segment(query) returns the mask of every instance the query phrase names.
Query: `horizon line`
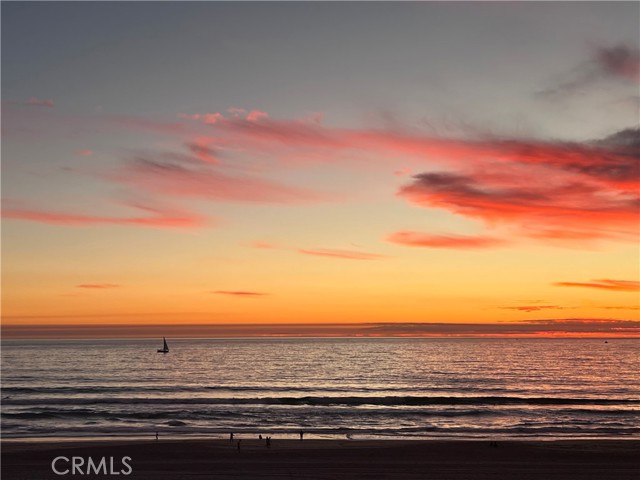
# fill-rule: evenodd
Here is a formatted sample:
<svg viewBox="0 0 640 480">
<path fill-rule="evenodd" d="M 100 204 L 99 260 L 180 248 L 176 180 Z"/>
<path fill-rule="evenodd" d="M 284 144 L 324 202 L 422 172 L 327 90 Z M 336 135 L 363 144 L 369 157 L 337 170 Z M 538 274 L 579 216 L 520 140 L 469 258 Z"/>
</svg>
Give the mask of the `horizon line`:
<svg viewBox="0 0 640 480">
<path fill-rule="evenodd" d="M 312 337 L 341 338 L 401 338 L 414 337 L 418 338 L 467 337 L 579 337 L 640 338 L 640 321 L 615 319 L 541 319 L 515 322 L 471 323 L 418 322 L 320 323 L 296 324 L 287 323 L 257 324 L 59 324 L 1 324 L 1 332 L 4 339 L 23 339 L 125 338 L 147 338 L 169 336 L 176 338 L 289 338 Z"/>
</svg>

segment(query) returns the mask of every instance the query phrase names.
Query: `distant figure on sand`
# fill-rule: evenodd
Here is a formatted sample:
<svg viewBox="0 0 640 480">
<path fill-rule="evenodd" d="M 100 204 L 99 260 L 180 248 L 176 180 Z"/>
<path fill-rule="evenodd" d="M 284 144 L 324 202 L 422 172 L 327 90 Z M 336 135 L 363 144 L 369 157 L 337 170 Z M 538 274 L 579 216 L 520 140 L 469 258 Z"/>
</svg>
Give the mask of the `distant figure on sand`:
<svg viewBox="0 0 640 480">
<path fill-rule="evenodd" d="M 272 437 L 268 436 L 266 438 L 266 447 L 269 448 L 270 448 L 271 444 L 271 438 Z"/>
<path fill-rule="evenodd" d="M 300 440 L 301 441 L 303 440 L 304 432 L 302 431 L 299 432 Z"/>
<path fill-rule="evenodd" d="M 155 432 L 155 438 L 157 442 L 159 438 L 159 436 L 158 431 Z"/>
<path fill-rule="evenodd" d="M 230 442 L 233 442 L 234 439 L 234 435 L 232 431 L 230 434 Z"/>
<path fill-rule="evenodd" d="M 262 436 L 263 435 L 259 434 L 259 440 L 262 440 Z"/>
</svg>

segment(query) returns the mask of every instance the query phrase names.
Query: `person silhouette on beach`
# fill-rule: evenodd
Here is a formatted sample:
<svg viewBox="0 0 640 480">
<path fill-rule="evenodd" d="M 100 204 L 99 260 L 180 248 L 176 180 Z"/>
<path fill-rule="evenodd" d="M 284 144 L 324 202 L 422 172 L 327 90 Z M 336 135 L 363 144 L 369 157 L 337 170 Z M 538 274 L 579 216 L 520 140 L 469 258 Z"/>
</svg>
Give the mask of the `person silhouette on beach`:
<svg viewBox="0 0 640 480">
<path fill-rule="evenodd" d="M 232 431 L 230 434 L 230 442 L 233 442 L 234 439 L 234 435 Z"/>
<path fill-rule="evenodd" d="M 262 440 L 262 436 L 260 433 L 258 438 L 260 439 L 258 440 Z"/>
<path fill-rule="evenodd" d="M 155 439 L 157 442 L 159 438 L 159 434 L 157 430 L 155 433 Z"/>
<path fill-rule="evenodd" d="M 272 437 L 268 436 L 266 438 L 266 447 L 269 448 L 270 448 L 271 444 L 271 438 Z"/>
<path fill-rule="evenodd" d="M 299 432 L 300 440 L 301 441 L 303 440 L 304 432 L 302 431 Z"/>
</svg>

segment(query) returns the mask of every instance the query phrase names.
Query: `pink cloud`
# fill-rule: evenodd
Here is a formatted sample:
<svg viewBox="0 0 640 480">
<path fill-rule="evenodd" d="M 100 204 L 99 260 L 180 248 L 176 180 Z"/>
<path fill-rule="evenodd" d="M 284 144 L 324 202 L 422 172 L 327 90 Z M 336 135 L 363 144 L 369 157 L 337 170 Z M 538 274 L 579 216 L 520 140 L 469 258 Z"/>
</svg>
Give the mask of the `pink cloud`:
<svg viewBox="0 0 640 480">
<path fill-rule="evenodd" d="M 54 225 L 80 227 L 99 225 L 111 225 L 134 226 L 161 228 L 172 228 L 189 229 L 203 227 L 208 222 L 204 216 L 182 211 L 169 211 L 141 205 L 130 205 L 135 208 L 147 212 L 147 216 L 123 217 L 86 215 L 45 210 L 14 208 L 3 208 L 2 213 L 2 218 L 36 222 Z"/>
<path fill-rule="evenodd" d="M 329 200 L 330 196 L 250 176 L 232 175 L 225 174 L 216 169 L 205 166 L 192 166 L 166 161 L 159 161 L 143 158 L 137 158 L 115 175 L 114 179 L 121 183 L 128 184 L 137 188 L 160 194 L 184 197 L 191 197 L 215 200 L 284 204 L 299 203 L 310 203 Z"/>
<path fill-rule="evenodd" d="M 637 159 L 640 154 L 640 134 L 636 128 L 624 130 L 601 140 L 592 142 L 566 142 L 500 138 L 470 139 L 442 138 L 416 133 L 375 129 L 351 129 L 326 127 L 319 124 L 302 120 L 277 120 L 269 118 L 266 112 L 249 111 L 260 117 L 260 121 L 250 121 L 244 116 L 225 117 L 217 111 L 214 128 L 232 145 L 241 146 L 249 151 L 277 151 L 277 148 L 295 149 L 300 153 L 313 149 L 327 162 L 335 162 L 337 157 L 333 153 L 356 150 L 374 152 L 391 163 L 397 164 L 397 155 L 413 157 L 421 162 L 438 163 L 468 170 L 473 166 L 477 176 L 488 167 L 492 167 L 490 178 L 493 182 L 500 182 L 498 173 L 506 168 L 507 172 L 501 180 L 510 184 L 520 177 L 520 185 L 526 184 L 525 179 L 532 175 L 548 178 L 551 173 L 564 182 L 580 180 L 601 188 L 628 191 L 640 186 L 640 168 Z M 204 114 L 180 114 L 181 118 L 204 120 Z M 397 173 L 404 173 L 409 169 L 405 167 Z M 232 109 L 239 115 L 243 109 Z M 169 123 L 161 128 L 172 128 Z"/>
<path fill-rule="evenodd" d="M 317 256 L 341 259 L 362 260 L 372 260 L 386 258 L 388 256 L 370 253 L 335 249 L 298 249 L 297 252 L 305 255 Z"/>
<path fill-rule="evenodd" d="M 122 285 L 105 283 L 103 284 L 84 284 L 76 285 L 76 288 L 89 289 L 109 289 L 120 288 L 121 286 Z"/>
<path fill-rule="evenodd" d="M 318 124 L 301 121 L 266 119 L 259 122 L 251 122 L 244 119 L 230 119 L 217 126 L 221 131 L 231 135 L 237 136 L 237 141 L 245 141 L 258 142 L 248 145 L 254 148 L 263 148 L 267 146 L 284 146 L 296 148 L 327 148 L 331 149 L 355 147 L 370 149 L 356 140 L 350 138 L 355 131 L 344 129 L 324 127 Z M 330 156 L 326 159 L 331 161 Z"/>
<path fill-rule="evenodd" d="M 587 230 L 573 230 L 567 229 L 541 228 L 528 231 L 525 227 L 522 231 L 528 236 L 532 238 L 547 240 L 554 241 L 552 240 L 569 241 L 589 241 L 600 237 L 606 233 Z M 614 232 L 609 232 L 609 235 L 613 236 Z"/>
<path fill-rule="evenodd" d="M 40 99 L 36 97 L 30 97 L 25 103 L 25 105 L 31 106 L 46 107 L 52 108 L 54 107 L 54 103 L 52 99 Z"/>
<path fill-rule="evenodd" d="M 391 234 L 387 239 L 390 242 L 408 246 L 436 248 L 471 249 L 479 249 L 490 248 L 506 244 L 507 242 L 501 239 L 484 236 L 439 235 L 434 235 L 423 233 L 407 231 L 402 231 Z"/>
<path fill-rule="evenodd" d="M 249 112 L 248 112 L 246 116 L 246 120 L 250 122 L 254 122 L 259 121 L 259 120 L 268 118 L 268 113 L 261 111 L 257 110 L 253 110 Z"/>
<path fill-rule="evenodd" d="M 268 113 L 260 110 L 248 110 L 241 108 L 231 107 L 226 110 L 227 114 L 221 112 L 199 113 L 192 114 L 180 113 L 178 114 L 178 118 L 196 121 L 209 125 L 214 125 L 236 120 L 246 121 L 251 123 L 260 121 L 269 117 Z"/>
<path fill-rule="evenodd" d="M 204 136 L 198 136 L 191 142 L 187 146 L 196 157 L 204 163 L 215 164 L 221 163 L 217 157 L 216 152 L 212 146 L 217 141 L 213 138 Z"/>
<path fill-rule="evenodd" d="M 213 125 L 221 121 L 225 118 L 223 114 L 216 112 L 215 113 L 201 114 L 191 114 L 179 113 L 178 116 L 179 118 L 189 120 L 200 121 L 206 124 Z"/>
<path fill-rule="evenodd" d="M 251 247 L 258 249 L 274 249 L 279 248 L 274 245 L 274 244 L 267 242 L 259 241 L 255 241 L 250 244 Z"/>
<path fill-rule="evenodd" d="M 507 165 L 511 174 L 502 179 L 512 183 L 515 177 L 526 178 L 530 175 L 548 176 L 551 171 L 563 181 L 581 179 L 605 188 L 631 189 L 640 185 L 640 168 L 637 161 L 640 145 L 638 129 L 629 129 L 593 143 L 550 142 L 493 138 L 483 140 L 473 139 L 438 138 L 431 136 L 381 130 L 364 130 L 333 128 L 297 121 L 286 121 L 267 119 L 260 122 L 249 122 L 238 119 L 232 119 L 217 126 L 221 131 L 236 136 L 235 141 L 254 149 L 278 146 L 291 149 L 315 149 L 333 152 L 352 150 L 371 151 L 387 157 L 389 162 L 396 162 L 398 154 L 414 157 L 418 159 L 468 169 L 473 166 L 480 172 L 487 166 L 493 166 L 492 177 L 495 182 L 499 180 L 497 173 Z M 324 155 L 325 161 L 333 162 L 336 156 Z"/>
<path fill-rule="evenodd" d="M 331 128 L 305 120 L 276 120 L 257 110 L 232 108 L 232 113 L 178 114 L 180 120 L 196 120 L 198 125 L 191 125 L 187 122 L 165 123 L 133 117 L 116 117 L 111 119 L 125 125 L 161 133 L 183 136 L 191 155 L 178 154 L 135 159 L 116 172 L 111 179 L 139 190 L 167 195 L 215 200 L 293 204 L 316 202 L 336 197 L 250 175 L 228 173 L 232 168 L 239 169 L 240 162 L 222 166 L 221 153 L 232 160 L 237 151 L 248 158 L 268 155 L 280 158 L 296 158 L 302 161 L 325 162 L 339 167 L 362 159 L 361 153 L 375 154 L 375 160 L 404 173 L 409 168 L 397 169 L 398 165 L 411 165 L 411 169 L 420 173 L 398 191 L 399 197 L 419 207 L 444 209 L 453 214 L 481 221 L 490 229 L 507 226 L 513 234 L 543 242 L 577 244 L 600 239 L 636 241 L 638 233 L 637 210 L 640 205 L 640 132 L 635 128 L 624 130 L 605 138 L 588 142 L 566 142 L 492 137 L 478 138 L 443 138 L 408 130 Z M 436 171 L 426 171 L 425 165 L 439 165 Z"/>
<path fill-rule="evenodd" d="M 89 156 L 93 155 L 94 152 L 92 150 L 88 149 L 80 149 L 82 150 L 78 150 L 74 153 L 79 156 Z"/>
<path fill-rule="evenodd" d="M 398 195 L 413 204 L 428 208 L 442 208 L 458 215 L 482 220 L 488 225 L 504 224 L 516 227 L 520 234 L 540 239 L 566 240 L 607 238 L 632 240 L 636 237 L 638 229 L 637 215 L 640 199 L 637 194 L 602 188 L 591 183 L 581 182 L 576 179 L 572 182 L 541 175 L 526 177 L 524 172 L 517 174 L 511 172 L 492 178 L 489 169 L 484 172 L 463 174 L 446 172 L 425 173 L 414 176 L 414 181 L 400 190 Z"/>
<path fill-rule="evenodd" d="M 635 292 L 640 291 L 640 282 L 637 281 L 625 280 L 601 279 L 599 280 L 594 280 L 590 282 L 557 282 L 552 285 L 566 287 L 577 287 L 608 290 L 613 291 L 620 291 Z"/>
<path fill-rule="evenodd" d="M 246 110 L 242 108 L 234 107 L 229 107 L 228 109 L 227 107 L 227 112 L 234 116 L 243 116 L 246 114 Z"/>
</svg>

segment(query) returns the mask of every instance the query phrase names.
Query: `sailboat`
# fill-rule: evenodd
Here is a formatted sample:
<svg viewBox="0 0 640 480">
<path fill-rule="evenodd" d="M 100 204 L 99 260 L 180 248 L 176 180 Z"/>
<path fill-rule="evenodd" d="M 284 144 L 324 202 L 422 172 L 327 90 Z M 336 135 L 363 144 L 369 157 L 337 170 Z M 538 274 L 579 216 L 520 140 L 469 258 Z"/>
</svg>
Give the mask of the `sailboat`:
<svg viewBox="0 0 640 480">
<path fill-rule="evenodd" d="M 165 353 L 163 354 L 169 353 L 169 348 L 165 337 L 163 337 L 163 348 L 157 350 L 157 353 Z"/>
</svg>

